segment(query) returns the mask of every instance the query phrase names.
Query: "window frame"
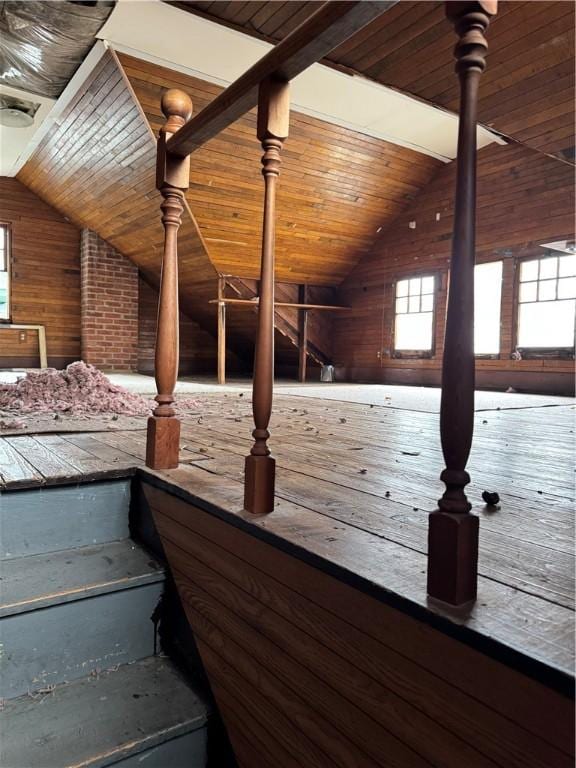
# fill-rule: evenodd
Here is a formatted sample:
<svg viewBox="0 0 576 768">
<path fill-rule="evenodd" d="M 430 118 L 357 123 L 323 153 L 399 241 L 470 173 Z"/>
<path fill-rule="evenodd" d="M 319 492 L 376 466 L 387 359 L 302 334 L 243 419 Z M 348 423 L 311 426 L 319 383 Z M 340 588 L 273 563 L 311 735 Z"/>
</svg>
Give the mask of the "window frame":
<svg viewBox="0 0 576 768">
<path fill-rule="evenodd" d="M 521 257 L 517 257 L 514 261 L 513 317 L 513 346 L 511 355 L 518 351 L 523 359 L 560 359 L 575 360 L 575 347 L 531 347 L 519 346 L 518 341 L 519 336 L 520 292 L 520 283 L 521 266 L 524 262 L 544 259 L 555 256 L 561 256 L 561 252 L 546 249 L 543 253 L 535 252 Z M 576 315 L 575 318 L 575 325 L 574 338 L 576 343 Z"/>
<path fill-rule="evenodd" d="M 12 321 L 12 232 L 10 222 L 0 220 L 0 227 L 5 228 L 6 232 L 6 262 L 8 307 L 8 317 L 4 318 L 0 317 L 0 324 L 10 324 Z"/>
<path fill-rule="evenodd" d="M 396 277 L 392 283 L 392 321 L 391 354 L 391 359 L 430 359 L 435 357 L 436 353 L 437 311 L 438 299 L 441 287 L 441 272 L 438 270 L 420 270 L 417 272 L 407 273 Z M 430 350 L 395 350 L 396 319 L 397 315 L 396 310 L 396 298 L 397 284 L 401 281 L 426 277 L 432 277 L 434 280 L 434 289 L 432 293 L 433 298 L 432 321 L 432 337 Z"/>
</svg>

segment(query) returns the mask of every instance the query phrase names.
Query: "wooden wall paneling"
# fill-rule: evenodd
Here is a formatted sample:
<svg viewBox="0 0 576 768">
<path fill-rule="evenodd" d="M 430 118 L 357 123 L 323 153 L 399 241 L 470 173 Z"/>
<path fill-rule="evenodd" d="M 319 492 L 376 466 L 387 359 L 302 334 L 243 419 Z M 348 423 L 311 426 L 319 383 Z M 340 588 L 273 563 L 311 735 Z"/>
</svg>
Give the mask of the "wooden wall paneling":
<svg viewBox="0 0 576 768">
<path fill-rule="evenodd" d="M 423 383 L 426 370 L 425 382 L 438 385 L 444 328 L 445 294 L 452 227 L 454 167 L 450 165 L 443 168 L 408 210 L 383 232 L 371 255 L 362 260 L 339 289 L 340 302 L 352 305 L 353 311 L 335 319 L 335 362 L 347 375 L 394 382 Z M 496 360 L 477 359 L 476 366 L 481 386 L 522 387 L 523 378 L 528 388 L 546 389 L 546 372 L 551 386 L 570 391 L 573 365 L 570 361 L 536 360 L 512 361 L 510 357 L 514 342 L 512 331 L 515 309 L 513 300 L 514 258 L 543 253 L 538 243 L 573 237 L 573 180 L 570 167 L 519 144 L 485 147 L 478 154 L 477 262 L 503 259 L 502 329 L 500 357 Z M 393 359 L 392 352 L 393 303 L 378 297 L 378 292 L 398 279 L 421 271 L 438 272 L 442 277 L 442 289 L 437 297 L 436 350 L 431 360 Z M 378 336 L 374 320 L 374 312 L 384 312 L 382 373 L 378 369 Z M 409 221 L 416 221 L 416 229 L 409 228 Z M 564 373 L 564 384 L 557 376 Z"/>
<path fill-rule="evenodd" d="M 108 51 L 87 81 L 84 88 L 68 107 L 59 125 L 49 134 L 19 173 L 22 182 L 79 225 L 93 230 L 136 263 L 148 279 L 158 283 L 158 266 L 163 238 L 161 222 L 157 214 L 159 197 L 155 189 L 155 139 L 114 53 Z M 180 268 L 182 309 L 209 330 L 215 327 L 215 313 L 208 303 L 215 293 L 217 276 L 190 212 L 183 219 L 180 241 Z"/>
<path fill-rule="evenodd" d="M 0 177 L 0 222 L 9 224 L 11 232 L 11 318 L 13 323 L 46 325 L 49 365 L 60 368 L 80 358 L 80 232 L 75 226 L 14 178 Z M 38 337 L 36 331 L 3 330 L 0 322 L 0 365 L 6 367 L 37 367 L 39 363 Z"/>
<path fill-rule="evenodd" d="M 298 750 L 310 751 L 306 764 L 326 766 L 381 765 L 441 765 L 449 767 L 503 765 L 519 768 L 570 765 L 572 719 L 569 699 L 402 613 L 207 512 L 145 484 L 144 490 L 151 507 L 192 626 L 200 639 L 200 649 L 233 741 L 245 712 L 259 713 L 249 719 L 252 729 L 238 751 L 245 757 L 254 737 L 256 751 L 269 750 L 275 766 L 298 765 Z"/>
</svg>

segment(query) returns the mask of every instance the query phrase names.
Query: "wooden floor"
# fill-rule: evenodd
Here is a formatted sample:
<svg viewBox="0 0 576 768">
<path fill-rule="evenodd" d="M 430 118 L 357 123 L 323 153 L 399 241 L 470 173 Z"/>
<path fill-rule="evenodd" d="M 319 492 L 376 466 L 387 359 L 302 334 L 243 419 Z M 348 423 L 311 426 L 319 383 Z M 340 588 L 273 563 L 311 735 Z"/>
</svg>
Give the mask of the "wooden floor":
<svg viewBox="0 0 576 768">
<path fill-rule="evenodd" d="M 177 471 L 146 472 L 149 481 L 203 507 L 236 517 L 244 526 L 372 593 L 381 593 L 469 644 L 479 642 L 490 653 L 504 653 L 511 664 L 559 688 L 566 688 L 573 671 L 574 569 L 574 487 L 573 466 L 574 406 L 568 405 L 477 412 L 474 445 L 469 468 L 473 480 L 468 495 L 481 519 L 479 602 L 470 613 L 458 614 L 427 601 L 425 586 L 427 513 L 433 510 L 442 488 L 438 476 L 443 466 L 438 437 L 438 414 L 375 405 L 279 395 L 275 399 L 271 444 L 277 461 L 277 510 L 267 518 L 253 518 L 242 511 L 243 458 L 249 450 L 252 421 L 249 394 L 232 393 L 200 395 L 198 412 L 184 417 L 181 462 Z M 0 481 L 6 490 L 130 475 L 144 470 L 145 423 L 139 428 L 116 431 L 51 433 L 0 438 Z M 502 499 L 499 508 L 486 508 L 481 499 L 482 490 L 497 491 Z"/>
</svg>

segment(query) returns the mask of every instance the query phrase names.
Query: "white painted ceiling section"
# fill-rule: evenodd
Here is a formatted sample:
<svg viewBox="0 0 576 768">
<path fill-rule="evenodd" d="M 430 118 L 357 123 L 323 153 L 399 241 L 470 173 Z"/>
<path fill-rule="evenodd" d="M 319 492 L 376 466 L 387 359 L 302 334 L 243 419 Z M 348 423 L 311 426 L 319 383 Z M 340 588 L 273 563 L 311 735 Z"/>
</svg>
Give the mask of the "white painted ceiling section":
<svg viewBox="0 0 576 768">
<path fill-rule="evenodd" d="M 34 116 L 34 123 L 28 127 L 8 127 L 0 124 L 0 176 L 11 176 L 15 175 L 20 166 L 19 159 L 27 148 L 54 105 L 54 100 L 33 94 L 23 90 L 0 84 L 0 94 L 14 97 L 21 100 L 33 102 L 40 105 Z"/>
<path fill-rule="evenodd" d="M 456 157 L 458 120 L 455 114 L 361 77 L 344 73 L 320 64 L 315 64 L 292 81 L 292 105 L 295 110 L 437 158 L 447 162 Z M 273 47 L 268 43 L 155 0 L 120 0 L 98 35 L 115 49 L 145 60 L 156 63 L 222 86 L 230 84 Z M 504 143 L 497 134 L 479 125 L 478 130 L 478 149 L 493 142 Z"/>
</svg>

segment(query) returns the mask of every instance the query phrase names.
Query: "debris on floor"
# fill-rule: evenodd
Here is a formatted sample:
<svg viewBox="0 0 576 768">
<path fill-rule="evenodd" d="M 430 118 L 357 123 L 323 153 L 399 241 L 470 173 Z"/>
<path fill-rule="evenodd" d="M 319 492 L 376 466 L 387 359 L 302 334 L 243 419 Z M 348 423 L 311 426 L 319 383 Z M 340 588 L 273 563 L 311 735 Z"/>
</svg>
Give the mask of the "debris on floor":
<svg viewBox="0 0 576 768">
<path fill-rule="evenodd" d="M 132 393 L 123 387 L 112 383 L 103 372 L 92 366 L 79 361 L 68 365 L 65 370 L 47 369 L 29 372 L 14 383 L 0 384 L 0 410 L 21 414 L 46 413 L 77 415 L 104 414 L 119 414 L 127 416 L 147 416 L 155 405 L 154 399 Z M 197 401 L 190 398 L 182 399 L 179 404 L 181 409 L 190 409 L 197 406 Z"/>
<path fill-rule="evenodd" d="M 488 506 L 495 506 L 499 504 L 500 500 L 499 494 L 493 491 L 491 492 L 486 490 L 482 492 L 482 498 Z"/>
<path fill-rule="evenodd" d="M 0 431 L 5 430 L 17 430 L 22 429 L 27 425 L 23 420 L 16 418 L 7 418 L 9 414 L 0 412 Z"/>
</svg>

